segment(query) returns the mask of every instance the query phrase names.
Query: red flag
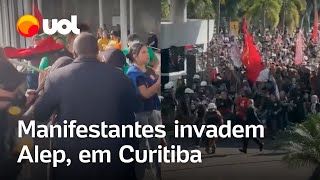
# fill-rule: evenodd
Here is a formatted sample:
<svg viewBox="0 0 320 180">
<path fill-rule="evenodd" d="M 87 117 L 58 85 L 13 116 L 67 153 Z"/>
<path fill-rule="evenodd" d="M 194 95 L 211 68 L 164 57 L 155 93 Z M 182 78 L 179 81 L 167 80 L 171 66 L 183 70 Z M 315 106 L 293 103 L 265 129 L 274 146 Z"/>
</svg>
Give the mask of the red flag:
<svg viewBox="0 0 320 180">
<path fill-rule="evenodd" d="M 12 59 L 17 58 L 22 59 L 26 59 L 31 58 L 35 56 L 46 56 L 46 55 L 63 49 L 65 45 L 56 43 L 56 42 L 52 37 L 48 37 L 40 42 L 35 48 L 23 48 L 19 49 L 11 47 L 8 47 L 4 48 L 4 52 L 6 56 L 7 57 Z"/>
<path fill-rule="evenodd" d="M 304 55 L 303 54 L 303 48 L 304 44 L 303 39 L 303 34 L 301 30 L 300 30 L 297 36 L 296 44 L 295 57 L 295 64 L 298 65 L 302 64 Z"/>
<path fill-rule="evenodd" d="M 261 56 L 258 50 L 255 46 L 254 42 L 250 34 L 247 30 L 246 25 L 246 20 L 245 18 L 243 22 L 244 40 L 244 48 L 241 57 L 242 62 L 246 67 L 246 75 L 248 80 L 252 82 L 255 82 L 258 77 L 260 73 L 263 69 L 263 66 L 261 60 Z"/>
<path fill-rule="evenodd" d="M 33 14 L 38 20 L 40 25 L 39 30 L 42 31 L 42 27 L 43 17 L 39 9 L 38 8 L 36 1 L 37 0 L 33 0 Z"/>
<path fill-rule="evenodd" d="M 314 9 L 314 23 L 312 35 L 312 42 L 314 43 L 318 43 L 318 11 L 316 6 Z"/>
</svg>

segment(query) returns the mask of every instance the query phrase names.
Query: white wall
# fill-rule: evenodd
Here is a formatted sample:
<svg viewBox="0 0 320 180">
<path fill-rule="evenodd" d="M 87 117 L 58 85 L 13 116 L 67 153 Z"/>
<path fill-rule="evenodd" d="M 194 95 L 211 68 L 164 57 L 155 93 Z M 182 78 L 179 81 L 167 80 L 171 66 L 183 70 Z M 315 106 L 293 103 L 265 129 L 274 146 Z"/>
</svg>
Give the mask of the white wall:
<svg viewBox="0 0 320 180">
<path fill-rule="evenodd" d="M 168 48 L 172 46 L 183 46 L 187 44 L 205 44 L 205 49 L 206 51 L 207 39 L 207 33 L 208 21 L 206 20 L 189 19 L 186 23 L 161 22 L 160 41 L 160 48 L 164 49 Z M 209 20 L 209 39 L 210 41 L 214 33 L 214 20 Z"/>
</svg>

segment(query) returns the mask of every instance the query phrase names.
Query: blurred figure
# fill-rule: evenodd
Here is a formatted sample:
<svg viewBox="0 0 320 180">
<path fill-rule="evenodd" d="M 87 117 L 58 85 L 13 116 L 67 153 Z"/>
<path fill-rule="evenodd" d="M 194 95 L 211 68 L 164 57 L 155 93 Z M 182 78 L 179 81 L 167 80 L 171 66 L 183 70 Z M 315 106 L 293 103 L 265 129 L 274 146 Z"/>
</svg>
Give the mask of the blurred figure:
<svg viewBox="0 0 320 180">
<path fill-rule="evenodd" d="M 214 103 L 210 103 L 208 106 L 205 116 L 206 125 L 214 125 L 218 127 L 219 126 L 223 124 L 223 118 L 219 111 L 218 112 L 217 107 Z M 205 149 L 208 154 L 214 154 L 216 150 L 216 138 L 211 138 L 209 139 L 207 144 L 206 149 Z"/>
<path fill-rule="evenodd" d="M 33 90 L 37 89 L 38 85 L 38 81 L 39 73 L 34 70 L 30 70 L 27 75 L 27 79 L 28 89 L 33 89 Z M 32 45 L 28 48 L 33 48 L 37 47 L 37 46 L 41 41 L 41 37 L 38 35 L 36 35 L 32 37 Z M 32 59 L 26 59 L 31 62 L 30 63 L 30 64 L 35 67 L 39 67 L 41 60 L 41 58 L 34 58 Z"/>
<path fill-rule="evenodd" d="M 155 33 L 151 32 L 150 31 L 149 36 L 147 42 L 147 44 L 149 47 L 158 48 L 158 39 Z"/>
<path fill-rule="evenodd" d="M 77 124 L 83 124 L 88 126 L 104 122 L 108 125 L 114 124 L 119 126 L 124 125 L 133 125 L 135 121 L 134 116 L 137 106 L 135 91 L 132 85 L 125 76 L 125 75 L 107 64 L 98 61 L 97 56 L 99 52 L 95 36 L 89 33 L 85 32 L 78 35 L 74 42 L 74 50 L 77 58 L 70 64 L 51 73 L 47 76 L 43 94 L 39 98 L 34 109 L 34 119 L 41 122 L 47 121 L 54 112 L 57 112 L 57 123 L 62 124 L 64 120 L 77 120 Z M 66 164 L 60 164 L 57 168 L 53 168 L 53 180 L 66 179 L 90 179 L 97 176 L 102 179 L 135 179 L 134 168 L 134 163 L 125 164 L 120 161 L 118 154 L 120 148 L 124 145 L 130 145 L 136 148 L 136 140 L 128 138 L 121 139 L 117 138 L 109 138 L 108 139 L 100 138 L 95 139 L 91 138 L 82 139 L 78 138 L 55 138 L 54 141 L 53 149 L 63 149 L 72 161 L 71 165 L 67 167 Z M 112 163 L 96 164 L 84 164 L 79 161 L 78 153 L 84 149 L 90 150 L 103 149 L 107 149 L 111 151 Z M 80 172 L 79 169 L 86 169 Z"/>
<path fill-rule="evenodd" d="M 111 31 L 110 36 L 112 37 L 110 37 L 112 41 L 109 43 L 109 46 L 113 47 L 117 49 L 122 50 L 121 39 L 120 40 L 120 35 L 118 31 Z"/>
<path fill-rule="evenodd" d="M 256 113 L 256 109 L 254 105 L 254 100 L 252 99 L 249 100 L 249 106 L 246 115 L 246 119 L 244 125 L 261 125 L 262 123 L 259 119 Z M 259 147 L 260 151 L 262 151 L 264 146 L 264 144 L 259 140 L 261 139 L 257 138 L 253 137 L 253 136 L 252 132 L 249 132 L 249 137 L 246 138 L 245 136 L 243 139 L 243 148 L 238 150 L 241 152 L 246 153 L 247 153 L 247 151 L 249 139 L 253 139 L 257 144 Z M 245 134 L 247 133 L 246 131 Z M 245 127 L 244 128 L 245 130 Z"/>
<path fill-rule="evenodd" d="M 121 50 L 114 48 L 110 48 L 105 51 L 99 53 L 102 57 L 103 61 L 112 66 L 119 69 L 123 70 L 123 69 L 126 64 L 126 58 L 122 52 Z"/>
<path fill-rule="evenodd" d="M 24 95 L 26 89 L 25 76 L 21 73 L 18 72 L 16 68 L 12 65 L 5 55 L 2 48 L 0 46 L 0 153 L 0 169 L 6 169 L 5 171 L 1 171 L 0 175 L 0 179 L 16 180 L 21 170 L 22 164 L 17 162 L 17 160 L 20 152 L 16 152 L 14 148 L 17 138 L 15 129 L 17 124 L 11 122 L 16 122 L 20 114 L 12 114 L 11 108 L 15 106 L 15 109 L 19 111 L 25 106 L 26 99 Z"/>
<path fill-rule="evenodd" d="M 178 103 L 175 97 L 174 86 L 173 82 L 169 81 L 171 82 L 166 83 L 164 88 L 164 92 L 161 93 L 164 99 L 162 100 L 161 109 L 162 114 L 164 118 L 163 118 L 166 124 L 173 124 L 174 121 Z"/>
<path fill-rule="evenodd" d="M 156 55 L 155 54 L 151 47 L 148 47 L 147 50 L 149 57 L 148 61 L 147 66 L 152 68 L 155 72 L 159 72 L 160 68 L 160 62 Z M 123 52 L 126 56 L 129 52 L 129 50 L 134 44 L 142 42 L 137 34 L 130 34 L 128 37 L 128 49 L 123 49 Z"/>
<path fill-rule="evenodd" d="M 97 39 L 98 39 L 102 38 L 103 30 L 103 28 L 98 28 L 97 31 L 97 36 L 96 34 Z"/>
<path fill-rule="evenodd" d="M 311 98 L 311 107 L 310 111 L 312 114 L 316 114 L 320 112 L 320 107 L 319 100 L 317 95 L 312 95 Z"/>
<path fill-rule="evenodd" d="M 110 39 L 109 39 L 107 31 L 103 31 L 102 37 L 99 39 L 98 38 L 98 43 L 99 51 L 101 51 L 106 50 L 108 45 L 110 41 Z"/>
</svg>

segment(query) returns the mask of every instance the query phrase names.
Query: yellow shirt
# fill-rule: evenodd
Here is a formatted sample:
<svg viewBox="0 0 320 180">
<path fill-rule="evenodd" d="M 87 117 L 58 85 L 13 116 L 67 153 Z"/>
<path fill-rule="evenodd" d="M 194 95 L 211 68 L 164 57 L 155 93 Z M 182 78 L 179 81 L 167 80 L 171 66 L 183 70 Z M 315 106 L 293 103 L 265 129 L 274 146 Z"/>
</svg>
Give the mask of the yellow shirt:
<svg viewBox="0 0 320 180">
<path fill-rule="evenodd" d="M 113 47 L 120 50 L 122 49 L 121 46 L 121 42 L 116 42 L 118 41 L 111 40 L 108 46 Z"/>
<path fill-rule="evenodd" d="M 98 41 L 98 46 L 100 51 L 103 51 L 104 50 L 103 46 L 107 46 L 109 43 L 109 39 L 107 38 L 100 38 Z"/>
</svg>

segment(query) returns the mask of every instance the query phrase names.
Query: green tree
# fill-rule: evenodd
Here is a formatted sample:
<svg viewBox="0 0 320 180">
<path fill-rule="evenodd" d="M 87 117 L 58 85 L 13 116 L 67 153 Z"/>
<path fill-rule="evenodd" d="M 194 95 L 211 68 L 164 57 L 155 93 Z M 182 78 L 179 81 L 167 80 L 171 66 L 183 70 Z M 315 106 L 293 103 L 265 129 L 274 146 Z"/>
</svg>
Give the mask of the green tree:
<svg viewBox="0 0 320 180">
<path fill-rule="evenodd" d="M 213 18 L 215 13 L 214 12 L 214 7 L 212 1 L 213 0 L 189 0 L 187 4 L 187 12 L 188 18 L 193 19 L 209 19 Z"/>
<path fill-rule="evenodd" d="M 240 11 L 239 13 L 248 18 L 249 21 L 254 24 L 260 24 L 262 29 L 260 30 L 264 31 L 268 26 L 272 29 L 274 29 L 279 23 L 280 11 L 281 13 L 282 0 L 253 0 L 255 1 L 249 0 L 241 0 L 239 6 L 240 4 Z"/>
<path fill-rule="evenodd" d="M 169 18 L 170 12 L 170 8 L 168 0 L 161 0 L 161 18 L 167 20 Z"/>
<path fill-rule="evenodd" d="M 289 167 L 295 167 L 310 166 L 315 167 L 315 169 L 310 180 L 320 180 L 320 114 L 310 116 L 305 122 L 304 122 L 295 126 L 284 132 L 279 135 L 277 145 L 282 149 L 287 151 L 288 153 L 284 156 L 283 161 L 289 165 Z"/>
<path fill-rule="evenodd" d="M 306 4 L 307 4 L 306 6 L 307 8 L 304 14 L 303 15 L 301 25 L 301 27 L 304 27 L 307 31 L 308 33 L 311 28 L 311 25 L 313 21 L 314 17 L 314 11 L 315 9 L 319 10 L 320 4 L 320 0 L 306 0 Z"/>
<path fill-rule="evenodd" d="M 286 27 L 289 31 L 289 32 L 293 32 L 297 29 L 296 28 L 300 27 L 300 21 L 303 16 L 304 12 L 305 14 L 307 4 L 306 0 L 281 0 L 283 1 L 281 11 L 281 15 L 280 15 L 282 22 L 282 28 Z"/>
<path fill-rule="evenodd" d="M 222 0 L 220 1 L 221 5 L 221 16 L 227 17 L 228 18 L 232 20 L 240 20 L 238 19 L 242 17 L 239 16 L 240 5 L 240 1 L 242 0 Z M 215 4 L 216 6 L 216 3 Z"/>
</svg>

